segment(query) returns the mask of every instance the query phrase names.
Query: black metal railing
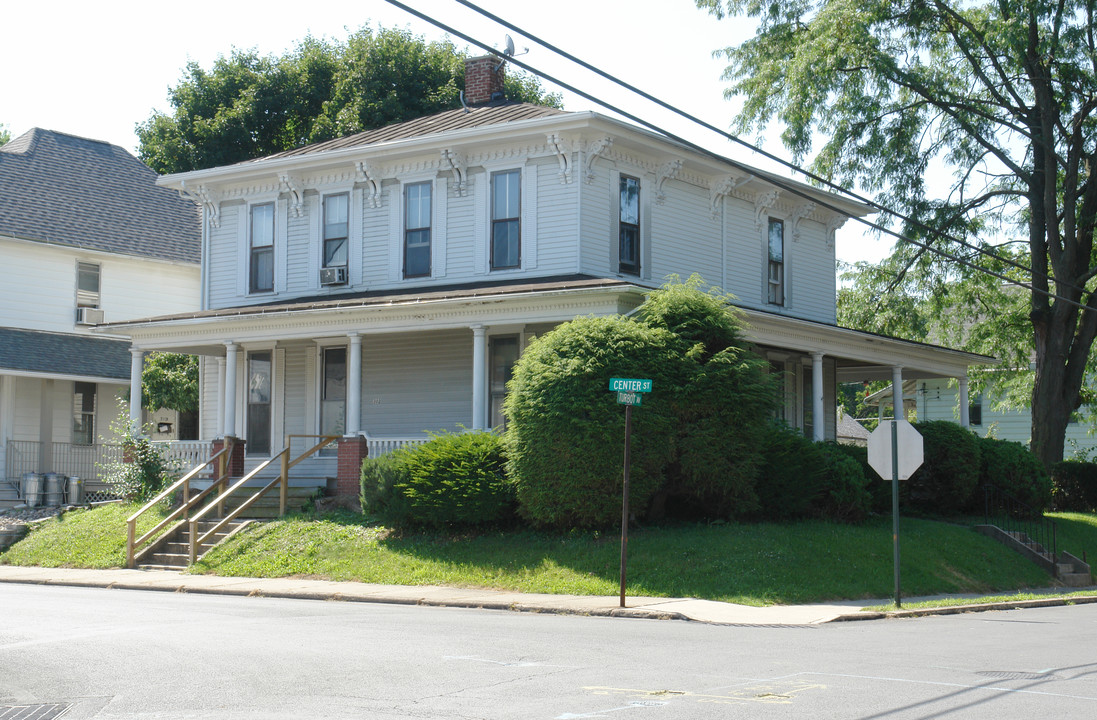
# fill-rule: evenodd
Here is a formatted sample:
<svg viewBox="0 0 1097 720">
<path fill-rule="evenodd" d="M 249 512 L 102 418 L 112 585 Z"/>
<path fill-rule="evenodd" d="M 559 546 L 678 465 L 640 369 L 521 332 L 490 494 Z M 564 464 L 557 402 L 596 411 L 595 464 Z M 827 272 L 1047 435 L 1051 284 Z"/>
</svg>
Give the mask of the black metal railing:
<svg viewBox="0 0 1097 720">
<path fill-rule="evenodd" d="M 1057 539 L 1057 527 L 1054 521 L 1044 516 L 1042 511 L 1031 506 L 998 487 L 988 485 L 984 487 L 985 513 L 985 524 L 995 526 L 1019 539 L 1022 534 L 1028 537 L 1028 542 L 1039 544 L 1044 554 L 1049 554 L 1053 561 L 1058 558 Z"/>
</svg>

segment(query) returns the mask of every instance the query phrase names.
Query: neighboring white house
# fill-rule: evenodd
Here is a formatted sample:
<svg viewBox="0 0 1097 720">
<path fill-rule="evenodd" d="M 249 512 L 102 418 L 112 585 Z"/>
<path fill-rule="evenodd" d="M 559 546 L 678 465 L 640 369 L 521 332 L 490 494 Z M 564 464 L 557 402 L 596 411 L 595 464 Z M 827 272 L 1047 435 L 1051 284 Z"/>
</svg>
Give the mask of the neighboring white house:
<svg viewBox="0 0 1097 720">
<path fill-rule="evenodd" d="M 118 413 L 118 400 L 129 390 L 132 362 L 129 340 L 90 334 L 95 324 L 200 307 L 200 220 L 192 203 L 155 184 L 157 174 L 123 149 L 107 143 L 35 128 L 0 147 L 0 469 L 9 481 L 25 472 L 51 472 L 88 477 L 100 453 L 99 442 Z"/>
<path fill-rule="evenodd" d="M 304 475 L 339 478 L 341 492 L 357 494 L 357 468 L 367 445 L 377 450 L 441 429 L 496 427 L 509 368 L 532 338 L 577 315 L 627 313 L 670 274 L 694 274 L 737 295 L 757 350 L 784 379 L 783 419 L 816 438 L 835 437 L 835 386 L 842 380 L 966 377 L 968 365 L 989 362 L 986 357 L 837 327 L 834 234 L 847 218 L 869 212 L 865 206 L 696 151 L 641 128 L 591 112 L 570 112 L 502 100 L 500 60 L 488 57 L 468 60 L 466 88 L 476 87 L 473 74 L 492 85 L 486 94 L 466 96 L 470 106 L 234 165 L 166 176 L 158 183 L 188 195 L 204 208 L 202 310 L 172 316 L 111 323 L 106 331 L 130 336 L 137 351 L 166 350 L 199 354 L 203 360 L 203 437 L 244 437 L 250 465 L 282 449 L 285 435 L 329 432 L 343 436 L 337 457 L 316 458 Z"/>
<path fill-rule="evenodd" d="M 986 391 L 973 394 L 969 397 L 968 411 L 970 429 L 980 435 L 1029 444 L 1031 437 L 1031 414 L 1027 409 L 1000 409 L 991 385 Z M 903 385 L 904 405 L 909 421 L 931 421 L 936 420 L 957 421 L 959 416 L 958 388 L 955 383 L 942 379 L 928 379 L 916 381 L 905 381 Z M 1066 428 L 1065 458 L 1080 455 L 1090 456 L 1097 448 L 1097 438 L 1092 435 L 1092 427 L 1089 423 L 1073 421 Z M 891 388 L 867 395 L 864 404 L 877 407 L 879 416 L 890 415 L 892 403 Z"/>
</svg>

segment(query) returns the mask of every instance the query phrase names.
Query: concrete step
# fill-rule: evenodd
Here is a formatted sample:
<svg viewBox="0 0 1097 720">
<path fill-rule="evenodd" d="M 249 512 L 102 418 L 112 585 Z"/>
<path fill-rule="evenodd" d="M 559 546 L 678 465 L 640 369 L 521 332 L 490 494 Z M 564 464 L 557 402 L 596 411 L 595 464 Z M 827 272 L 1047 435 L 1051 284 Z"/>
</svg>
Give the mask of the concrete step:
<svg viewBox="0 0 1097 720">
<path fill-rule="evenodd" d="M 148 562 L 142 562 L 140 567 L 147 567 L 150 565 L 155 565 L 175 567 L 187 567 L 189 564 L 189 555 L 185 553 L 175 553 L 157 552 L 148 557 Z"/>
<path fill-rule="evenodd" d="M 1093 584 L 1091 574 L 1087 572 L 1083 573 L 1069 572 L 1059 574 L 1058 579 L 1064 585 L 1068 587 L 1086 587 Z"/>
</svg>

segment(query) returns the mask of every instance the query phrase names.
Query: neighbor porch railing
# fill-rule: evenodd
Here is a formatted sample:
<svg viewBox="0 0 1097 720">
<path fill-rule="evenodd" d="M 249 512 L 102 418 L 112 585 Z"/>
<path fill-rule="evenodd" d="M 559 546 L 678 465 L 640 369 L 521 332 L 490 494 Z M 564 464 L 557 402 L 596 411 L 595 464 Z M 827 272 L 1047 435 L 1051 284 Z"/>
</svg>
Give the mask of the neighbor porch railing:
<svg viewBox="0 0 1097 720">
<path fill-rule="evenodd" d="M 121 447 L 115 444 L 103 443 L 88 445 L 79 445 L 62 442 L 53 442 L 44 447 L 43 443 L 38 441 L 9 440 L 6 447 L 5 477 L 10 479 L 19 478 L 25 473 L 58 473 L 63 475 L 80 477 L 87 481 L 98 481 L 101 475 L 99 467 L 120 460 L 122 455 Z"/>
<path fill-rule="evenodd" d="M 152 445 L 163 453 L 164 457 L 170 462 L 180 467 L 190 468 L 204 461 L 209 456 L 212 445 L 210 441 L 180 440 L 170 441 L 153 441 Z"/>
</svg>

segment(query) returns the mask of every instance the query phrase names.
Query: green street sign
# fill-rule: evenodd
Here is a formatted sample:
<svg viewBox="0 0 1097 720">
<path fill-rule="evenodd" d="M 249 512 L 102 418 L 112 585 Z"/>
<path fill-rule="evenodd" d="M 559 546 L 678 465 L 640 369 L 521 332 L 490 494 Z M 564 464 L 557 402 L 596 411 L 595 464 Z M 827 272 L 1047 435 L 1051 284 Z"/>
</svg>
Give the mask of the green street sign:
<svg viewBox="0 0 1097 720">
<path fill-rule="evenodd" d="M 637 392 L 617 392 L 617 403 L 619 404 L 631 406 L 641 406 L 642 395 Z"/>
<path fill-rule="evenodd" d="M 620 393 L 646 393 L 652 390 L 652 379 L 640 379 L 610 378 L 608 390 Z"/>
</svg>

